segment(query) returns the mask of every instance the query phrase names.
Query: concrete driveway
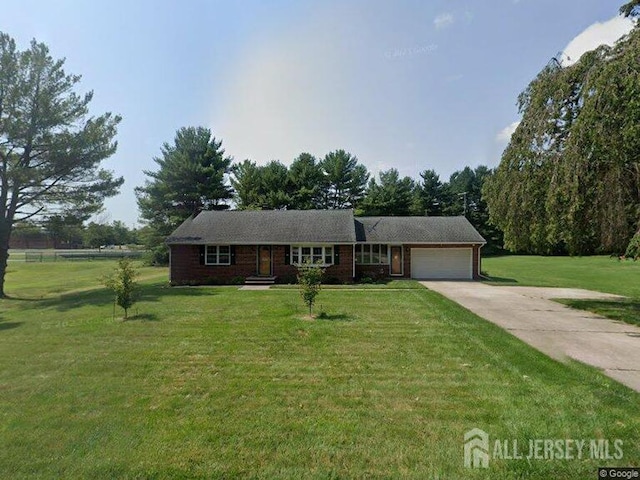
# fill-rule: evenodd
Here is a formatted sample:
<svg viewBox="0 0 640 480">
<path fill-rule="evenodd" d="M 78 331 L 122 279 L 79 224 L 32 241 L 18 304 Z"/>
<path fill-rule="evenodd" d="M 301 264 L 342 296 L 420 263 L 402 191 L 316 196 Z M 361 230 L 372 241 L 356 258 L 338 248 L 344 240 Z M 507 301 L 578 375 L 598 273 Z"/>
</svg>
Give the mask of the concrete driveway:
<svg viewBox="0 0 640 480">
<path fill-rule="evenodd" d="M 620 296 L 579 289 L 536 287 L 492 286 L 476 282 L 462 281 L 422 281 L 424 286 L 445 296 L 504 329 L 539 350 L 555 359 L 562 360 L 568 357 L 596 367 L 612 378 L 640 392 L 640 328 L 635 326 L 601 317 L 586 311 L 572 309 L 549 299 L 555 298 L 590 299 L 614 299 Z"/>
</svg>

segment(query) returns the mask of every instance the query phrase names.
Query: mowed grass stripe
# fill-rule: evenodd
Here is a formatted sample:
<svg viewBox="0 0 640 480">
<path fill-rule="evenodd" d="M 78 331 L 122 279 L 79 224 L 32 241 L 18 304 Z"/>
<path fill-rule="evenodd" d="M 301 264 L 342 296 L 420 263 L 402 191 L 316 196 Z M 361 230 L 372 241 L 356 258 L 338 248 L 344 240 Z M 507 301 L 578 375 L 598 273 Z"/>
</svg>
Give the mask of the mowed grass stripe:
<svg viewBox="0 0 640 480">
<path fill-rule="evenodd" d="M 296 291 L 241 291 L 231 288 L 168 288 L 162 284 L 146 282 L 136 318 L 113 322 L 110 295 L 102 290 L 65 296 L 58 302 L 2 301 L 12 309 L 1 320 L 22 323 L 0 333 L 0 410 L 4 419 L 0 428 L 0 476 L 18 478 L 60 477 L 86 478 L 206 478 L 243 476 L 254 478 L 364 478 L 369 477 L 512 478 L 526 471 L 526 478 L 549 478 L 552 471 L 569 478 L 592 477 L 599 461 L 556 463 L 493 460 L 490 471 L 470 472 L 462 467 L 462 435 L 473 426 L 483 428 L 496 438 L 518 438 L 524 445 L 529 438 L 590 438 L 597 435 L 625 439 L 625 464 L 640 459 L 638 448 L 640 413 L 638 395 L 582 365 L 557 363 L 435 293 L 421 289 L 403 292 L 323 291 L 318 300 L 331 320 L 302 321 L 305 311 Z"/>
</svg>

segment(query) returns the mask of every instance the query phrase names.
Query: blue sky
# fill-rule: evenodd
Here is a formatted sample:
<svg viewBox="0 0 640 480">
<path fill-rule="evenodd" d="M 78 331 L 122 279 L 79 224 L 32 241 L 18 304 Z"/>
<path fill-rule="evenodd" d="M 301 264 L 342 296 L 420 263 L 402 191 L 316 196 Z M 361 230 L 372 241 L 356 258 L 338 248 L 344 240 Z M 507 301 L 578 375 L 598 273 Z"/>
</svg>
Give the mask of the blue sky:
<svg viewBox="0 0 640 480">
<path fill-rule="evenodd" d="M 138 216 L 133 188 L 144 183 L 143 170 L 156 169 L 152 157 L 159 155 L 162 142 L 171 142 L 178 127 L 207 125 L 235 161 L 249 158 L 263 164 L 275 158 L 288 165 L 297 154 L 306 151 L 319 157 L 340 147 L 352 153 L 373 172 L 393 167 L 414 178 L 427 167 L 437 170 L 443 179 L 464 166 L 496 165 L 518 117 L 515 98 L 550 59 L 560 52 L 572 60 L 601 42 L 611 42 L 631 28 L 630 21 L 615 17 L 621 3 L 600 0 L 370 1 L 360 0 L 322 1 L 88 0 L 3 0 L 0 28 L 25 48 L 32 37 L 48 44 L 54 57 L 66 57 L 66 72 L 83 75 L 80 90 L 94 90 L 92 113 L 115 112 L 124 116 L 118 133 L 119 151 L 104 164 L 127 180 L 119 196 L 107 201 L 101 220 L 123 220 L 130 226 L 136 223 Z"/>
</svg>

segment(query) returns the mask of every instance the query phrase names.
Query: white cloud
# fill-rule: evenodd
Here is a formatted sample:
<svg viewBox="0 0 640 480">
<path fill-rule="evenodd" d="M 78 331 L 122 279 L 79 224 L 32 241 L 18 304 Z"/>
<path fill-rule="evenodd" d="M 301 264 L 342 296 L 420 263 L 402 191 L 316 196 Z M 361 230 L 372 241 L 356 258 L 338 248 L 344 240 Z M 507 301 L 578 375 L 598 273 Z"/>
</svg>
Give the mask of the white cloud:
<svg viewBox="0 0 640 480">
<path fill-rule="evenodd" d="M 503 128 L 496 136 L 496 142 L 502 144 L 507 144 L 510 140 L 512 135 L 520 123 L 520 121 L 516 121 Z"/>
<path fill-rule="evenodd" d="M 612 45 L 619 39 L 630 31 L 633 27 L 634 23 L 631 19 L 620 16 L 617 16 L 605 22 L 597 22 L 591 25 L 570 41 L 563 52 L 563 65 L 567 66 L 577 62 L 582 55 L 586 52 L 594 49 L 603 44 Z"/>
<path fill-rule="evenodd" d="M 451 13 L 442 13 L 435 17 L 433 22 L 437 30 L 438 29 L 443 29 L 453 24 L 454 20 L 454 15 Z"/>
</svg>

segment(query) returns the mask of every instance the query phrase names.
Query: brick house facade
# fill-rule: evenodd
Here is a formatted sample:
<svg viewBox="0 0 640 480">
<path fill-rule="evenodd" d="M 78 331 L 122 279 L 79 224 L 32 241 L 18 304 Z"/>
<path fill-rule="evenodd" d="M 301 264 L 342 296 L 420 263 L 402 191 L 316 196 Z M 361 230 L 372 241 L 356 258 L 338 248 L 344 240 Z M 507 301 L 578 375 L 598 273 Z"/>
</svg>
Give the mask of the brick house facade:
<svg viewBox="0 0 640 480">
<path fill-rule="evenodd" d="M 170 279 L 172 284 L 221 284 L 242 283 L 247 279 L 263 278 L 274 282 L 293 283 L 297 272 L 296 264 L 309 260 L 321 264 L 325 271 L 325 279 L 332 282 L 348 282 L 364 277 L 379 278 L 454 278 L 475 279 L 480 276 L 480 250 L 485 241 L 464 217 L 354 217 L 352 210 L 249 211 L 204 212 L 184 222 L 167 240 L 170 250 Z"/>
</svg>

